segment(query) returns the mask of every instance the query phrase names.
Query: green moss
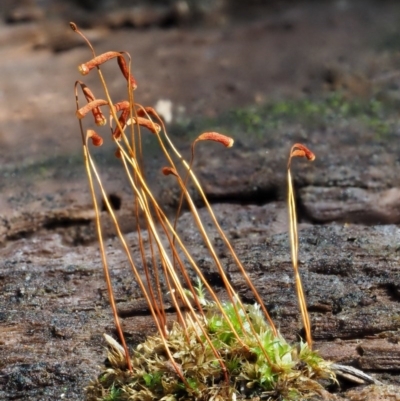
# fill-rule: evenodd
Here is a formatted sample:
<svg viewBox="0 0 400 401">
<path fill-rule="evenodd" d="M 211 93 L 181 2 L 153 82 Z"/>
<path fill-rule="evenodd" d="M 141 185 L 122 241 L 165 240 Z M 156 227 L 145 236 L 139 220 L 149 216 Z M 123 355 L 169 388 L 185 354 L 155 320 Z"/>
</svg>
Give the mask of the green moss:
<svg viewBox="0 0 400 401">
<path fill-rule="evenodd" d="M 194 138 L 202 131 L 211 129 L 227 133 L 235 138 L 252 137 L 258 140 L 271 136 L 276 135 L 277 131 L 283 131 L 295 126 L 300 130 L 324 129 L 357 123 L 376 134 L 376 139 L 381 139 L 393 132 L 399 124 L 398 110 L 400 105 L 395 101 L 384 101 L 377 98 L 366 99 L 356 98 L 347 98 L 342 92 L 334 92 L 325 96 L 316 98 L 308 97 L 271 101 L 264 104 L 233 110 L 214 119 L 196 120 L 175 126 L 173 131 L 178 134 L 184 134 Z"/>
<path fill-rule="evenodd" d="M 246 310 L 238 310 L 244 322 L 247 315 L 254 324 L 256 337 L 245 323 L 241 329 L 233 303 L 223 303 L 223 308 L 228 318 L 241 333 L 240 337 L 245 345 L 239 343 L 235 336 L 231 334 L 228 323 L 215 304 L 208 302 L 206 308 L 206 318 L 200 322 L 206 330 L 213 344 L 217 349 L 226 366 L 229 380 L 225 381 L 223 371 L 210 346 L 204 339 L 198 323 L 188 320 L 187 327 L 188 342 L 182 326 L 175 323 L 168 336 L 167 344 L 188 385 L 184 384 L 174 370 L 168 359 L 162 339 L 158 336 L 150 337 L 136 348 L 132 356 L 133 373 L 129 372 L 126 366 L 122 348 L 114 341 L 109 339 L 109 359 L 111 367 L 105 368 L 101 375 L 87 389 L 87 401 L 121 400 L 141 401 L 160 400 L 205 400 L 210 398 L 231 400 L 234 396 L 245 399 L 264 396 L 271 400 L 304 400 L 316 394 L 321 387 L 318 380 L 325 379 L 335 380 L 335 376 L 330 369 L 330 365 L 304 343 L 290 345 L 279 335 L 275 337 L 258 305 L 246 306 Z"/>
<path fill-rule="evenodd" d="M 120 400 L 120 398 L 122 391 L 121 389 L 117 388 L 113 385 L 112 385 L 109 390 L 107 394 L 103 399 L 102 397 L 102 401 L 116 401 Z"/>
</svg>

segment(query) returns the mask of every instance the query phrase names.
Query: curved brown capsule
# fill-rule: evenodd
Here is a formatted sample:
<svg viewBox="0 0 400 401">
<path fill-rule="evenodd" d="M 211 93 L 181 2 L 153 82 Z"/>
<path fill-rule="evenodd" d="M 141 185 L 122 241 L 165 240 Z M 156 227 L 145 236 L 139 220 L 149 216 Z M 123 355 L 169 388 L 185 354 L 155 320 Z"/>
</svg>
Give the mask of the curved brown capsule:
<svg viewBox="0 0 400 401">
<path fill-rule="evenodd" d="M 97 99 L 88 103 L 84 106 L 83 107 L 76 111 L 76 116 L 80 119 L 84 118 L 87 114 L 88 113 L 96 108 L 97 108 L 101 106 L 109 104 L 108 103 L 108 102 L 102 99 Z"/>
<path fill-rule="evenodd" d="M 109 51 L 109 52 L 104 53 L 92 59 L 87 62 L 80 65 L 78 67 L 79 72 L 83 75 L 87 75 L 92 69 L 116 57 L 120 57 L 121 53 L 113 51 Z"/>
<path fill-rule="evenodd" d="M 226 148 L 232 147 L 234 143 L 234 139 L 225 135 L 215 132 L 207 132 L 198 136 L 195 142 L 199 141 L 208 140 L 214 141 L 223 144 Z"/>
<path fill-rule="evenodd" d="M 92 129 L 88 129 L 86 132 L 87 138 L 90 138 L 94 146 L 101 146 L 103 143 L 103 138 L 93 130 Z"/>
</svg>

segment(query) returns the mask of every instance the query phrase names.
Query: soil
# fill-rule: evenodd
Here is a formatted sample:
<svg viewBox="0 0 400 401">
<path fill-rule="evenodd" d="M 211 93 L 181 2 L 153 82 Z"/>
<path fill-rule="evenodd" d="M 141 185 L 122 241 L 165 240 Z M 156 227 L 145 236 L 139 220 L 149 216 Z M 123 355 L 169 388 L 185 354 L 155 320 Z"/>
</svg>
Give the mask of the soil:
<svg viewBox="0 0 400 401">
<path fill-rule="evenodd" d="M 4 102 L 0 112 L 0 399 L 37 400 L 83 400 L 84 386 L 97 375 L 105 357 L 103 333 L 115 333 L 103 277 L 77 123 L 73 87 L 80 77 L 76 66 L 90 59 L 90 52 L 68 28 L 67 19 L 74 17 L 85 25 L 98 53 L 110 50 L 128 50 L 132 55 L 134 76 L 138 82 L 136 100 L 145 105 L 163 105 L 170 133 L 187 156 L 192 138 L 203 130 L 222 129 L 236 138 L 232 150 L 214 146 L 197 146 L 195 168 L 216 213 L 283 335 L 294 341 L 302 331 L 292 276 L 287 228 L 286 189 L 286 159 L 292 143 L 305 142 L 317 155 L 315 163 L 295 162 L 293 168 L 299 210 L 301 267 L 316 347 L 326 359 L 355 366 L 378 378 L 385 385 L 352 387 L 343 381 L 334 398 L 353 400 L 400 400 L 400 336 L 400 148 L 399 93 L 400 5 L 394 1 L 337 1 L 317 2 L 280 2 L 272 5 L 255 2 L 240 11 L 237 3 L 203 11 L 201 22 L 193 23 L 193 16 L 177 14 L 167 23 L 159 8 L 148 24 L 121 20 L 121 14 L 128 15 L 127 9 L 116 9 L 107 18 L 102 10 L 79 12 L 77 8 L 46 8 L 48 2 L 21 4 L 28 17 L 10 21 L 10 10 L 0 25 L 0 95 Z M 104 224 L 121 319 L 130 344 L 135 344 L 155 330 L 148 309 L 126 269 L 126 263 L 105 211 Z M 106 143 L 96 154 L 102 168 L 105 184 L 133 250 L 138 249 L 129 190 L 111 144 Z M 148 179 L 157 198 L 172 216 L 179 194 L 172 181 L 158 172 L 165 163 L 152 137 L 144 139 Z M 222 297 L 220 281 L 185 211 L 178 223 L 191 251 Z M 245 302 L 255 302 L 230 258 L 214 240 L 233 283 Z M 124 99 L 124 84 L 111 63 L 103 68 L 116 101 Z M 83 79 L 97 95 L 102 93 L 93 74 Z"/>
</svg>

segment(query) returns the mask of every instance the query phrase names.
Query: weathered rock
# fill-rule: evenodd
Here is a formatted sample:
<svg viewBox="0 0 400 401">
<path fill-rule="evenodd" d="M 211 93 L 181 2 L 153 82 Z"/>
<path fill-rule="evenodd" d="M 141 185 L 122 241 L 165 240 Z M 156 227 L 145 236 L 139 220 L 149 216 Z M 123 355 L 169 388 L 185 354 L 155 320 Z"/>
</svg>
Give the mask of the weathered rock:
<svg viewBox="0 0 400 401">
<path fill-rule="evenodd" d="M 398 368 L 400 361 L 400 349 L 396 335 L 398 330 L 393 330 L 395 336 L 379 339 L 375 339 L 364 344 L 361 342 L 358 346 L 358 351 L 361 356 L 359 363 L 361 369 L 371 370 L 371 369 L 392 371 Z M 397 316 L 393 317 L 397 319 Z"/>
<path fill-rule="evenodd" d="M 367 386 L 363 388 L 351 390 L 347 392 L 347 395 L 351 401 L 396 401 L 400 400 L 400 387 L 391 385 L 387 386 L 377 386 L 373 385 L 371 386 Z"/>
<path fill-rule="evenodd" d="M 87 381 L 95 375 L 96 368 L 104 358 L 101 336 L 103 332 L 113 333 L 114 329 L 102 277 L 101 264 L 97 245 L 70 247 L 63 246 L 57 234 L 40 235 L 32 240 L 21 239 L 9 244 L 2 250 L 0 303 L 1 309 L 2 353 L 7 356 L 1 369 L 2 397 L 9 397 L 60 397 L 62 393 L 69 399 L 77 399 Z M 376 227 L 354 226 L 306 226 L 300 230 L 300 250 L 301 270 L 317 349 L 321 349 L 324 357 L 376 372 L 392 371 L 398 364 L 399 354 L 395 343 L 396 333 L 400 329 L 398 298 L 400 256 L 397 250 L 400 232 L 397 226 Z M 280 233 L 284 228 L 283 218 L 284 204 L 272 204 L 264 206 L 241 206 L 225 204 L 215 206 L 215 213 L 229 236 L 250 277 L 257 287 L 283 335 L 294 340 L 301 327 L 294 287 L 287 234 Z M 116 240 L 108 240 L 107 246 L 120 313 L 129 341 L 136 344 L 145 334 L 155 329 L 146 307 L 126 265 L 125 257 Z M 181 218 L 178 226 L 193 255 L 219 294 L 221 284 L 210 257 L 206 253 L 187 213 Z M 246 302 L 255 301 L 214 231 L 209 233 L 235 287 Z M 128 234 L 135 260 L 139 265 L 140 259 L 136 235 Z M 209 219 L 204 208 L 200 213 L 207 228 Z M 228 216 L 236 216 L 236 221 L 231 221 Z"/>
<path fill-rule="evenodd" d="M 316 187 L 310 186 L 301 189 L 300 194 L 301 199 L 308 217 L 313 221 L 321 223 L 323 222 L 338 221 L 350 223 L 379 224 L 400 224 L 400 188 L 396 187 L 386 190 L 377 191 L 358 187 Z"/>
</svg>

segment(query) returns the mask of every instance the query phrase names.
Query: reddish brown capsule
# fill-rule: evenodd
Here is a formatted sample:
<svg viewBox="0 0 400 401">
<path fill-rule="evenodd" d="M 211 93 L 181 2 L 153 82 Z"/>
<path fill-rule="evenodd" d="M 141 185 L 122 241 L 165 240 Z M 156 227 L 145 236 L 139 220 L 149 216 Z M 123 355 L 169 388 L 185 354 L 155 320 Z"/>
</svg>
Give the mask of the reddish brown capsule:
<svg viewBox="0 0 400 401">
<path fill-rule="evenodd" d="M 307 160 L 311 161 L 315 160 L 315 154 L 311 151 L 304 145 L 297 143 L 292 146 L 288 162 L 288 168 L 290 168 L 291 160 L 294 157 L 305 157 L 308 159 Z"/>
<path fill-rule="evenodd" d="M 121 71 L 127 81 L 129 78 L 129 82 L 132 89 L 134 90 L 137 88 L 137 84 L 135 79 L 132 74 L 133 73 L 129 74 L 129 69 L 125 60 L 124 56 L 120 54 L 120 55 L 117 60 Z"/>
<path fill-rule="evenodd" d="M 154 134 L 158 134 L 160 132 L 161 128 L 159 124 L 152 122 L 154 121 L 149 120 L 146 118 L 138 117 L 137 120 L 134 118 L 134 123 L 146 128 Z"/>
<path fill-rule="evenodd" d="M 85 84 L 80 81 L 79 82 L 85 97 L 88 103 L 96 99 L 93 93 Z"/>
<path fill-rule="evenodd" d="M 78 30 L 77 26 L 74 22 L 70 22 L 69 24 L 71 29 L 75 32 L 78 32 Z"/>
<path fill-rule="evenodd" d="M 122 110 L 129 109 L 130 105 L 131 104 L 127 101 L 122 101 L 114 104 L 114 109 L 116 113 Z"/>
<path fill-rule="evenodd" d="M 143 108 L 138 108 L 137 113 L 138 116 L 147 118 L 149 116 L 156 117 L 154 118 L 159 118 L 159 116 L 153 107 L 145 107 Z"/>
<path fill-rule="evenodd" d="M 291 157 L 297 157 L 295 156 L 302 157 L 306 157 L 309 161 L 313 161 L 315 158 L 315 154 L 309 150 L 306 146 L 305 146 L 301 144 L 297 143 L 293 145 L 291 151 Z"/>
<path fill-rule="evenodd" d="M 103 138 L 99 135 L 93 130 L 92 129 L 88 129 L 86 132 L 87 137 L 91 139 L 93 145 L 96 146 L 101 146 L 103 143 Z"/>
<path fill-rule="evenodd" d="M 177 177 L 178 175 L 176 171 L 176 170 L 171 167 L 163 167 L 162 169 L 162 173 L 167 176 L 168 175 L 173 175 Z"/>
<path fill-rule="evenodd" d="M 87 113 L 101 106 L 109 104 L 108 103 L 108 102 L 102 99 L 97 99 L 90 102 L 78 110 L 76 112 L 76 117 L 77 115 L 78 119 L 81 119 L 87 115 Z"/>
<path fill-rule="evenodd" d="M 123 110 L 118 120 L 119 123 L 114 130 L 112 134 L 113 138 L 118 140 L 121 138 L 122 134 L 122 133 L 119 127 L 121 127 L 123 131 L 126 125 L 126 122 L 129 116 L 130 111 L 128 110 L 130 109 L 127 109 Z"/>
<path fill-rule="evenodd" d="M 92 69 L 102 64 L 107 61 L 120 56 L 119 52 L 110 51 L 102 54 L 94 58 L 89 61 L 78 66 L 78 68 L 79 72 L 83 75 L 87 75 Z"/>
<path fill-rule="evenodd" d="M 98 126 L 103 126 L 105 125 L 107 121 L 104 115 L 101 111 L 99 107 L 98 107 L 92 110 L 93 117 L 94 115 L 95 124 Z"/>
<path fill-rule="evenodd" d="M 94 108 L 93 108 L 92 112 L 94 119 L 96 125 L 101 126 L 105 125 L 107 121 L 105 117 L 100 108 L 101 107 L 96 107 Z M 82 82 L 78 81 L 81 87 L 85 97 L 88 103 L 93 102 L 91 101 L 97 100 L 96 99 L 92 91 Z"/>
<path fill-rule="evenodd" d="M 311 151 L 304 145 L 297 143 L 292 146 L 290 154 L 290 158 L 295 157 L 305 157 L 310 161 L 316 160 L 315 159 L 315 154 Z"/>
<path fill-rule="evenodd" d="M 200 135 L 199 136 L 195 141 L 196 142 L 198 141 L 209 140 L 221 143 L 222 144 L 227 148 L 232 147 L 234 143 L 234 139 L 225 135 L 217 133 L 218 132 L 207 132 Z"/>
</svg>

